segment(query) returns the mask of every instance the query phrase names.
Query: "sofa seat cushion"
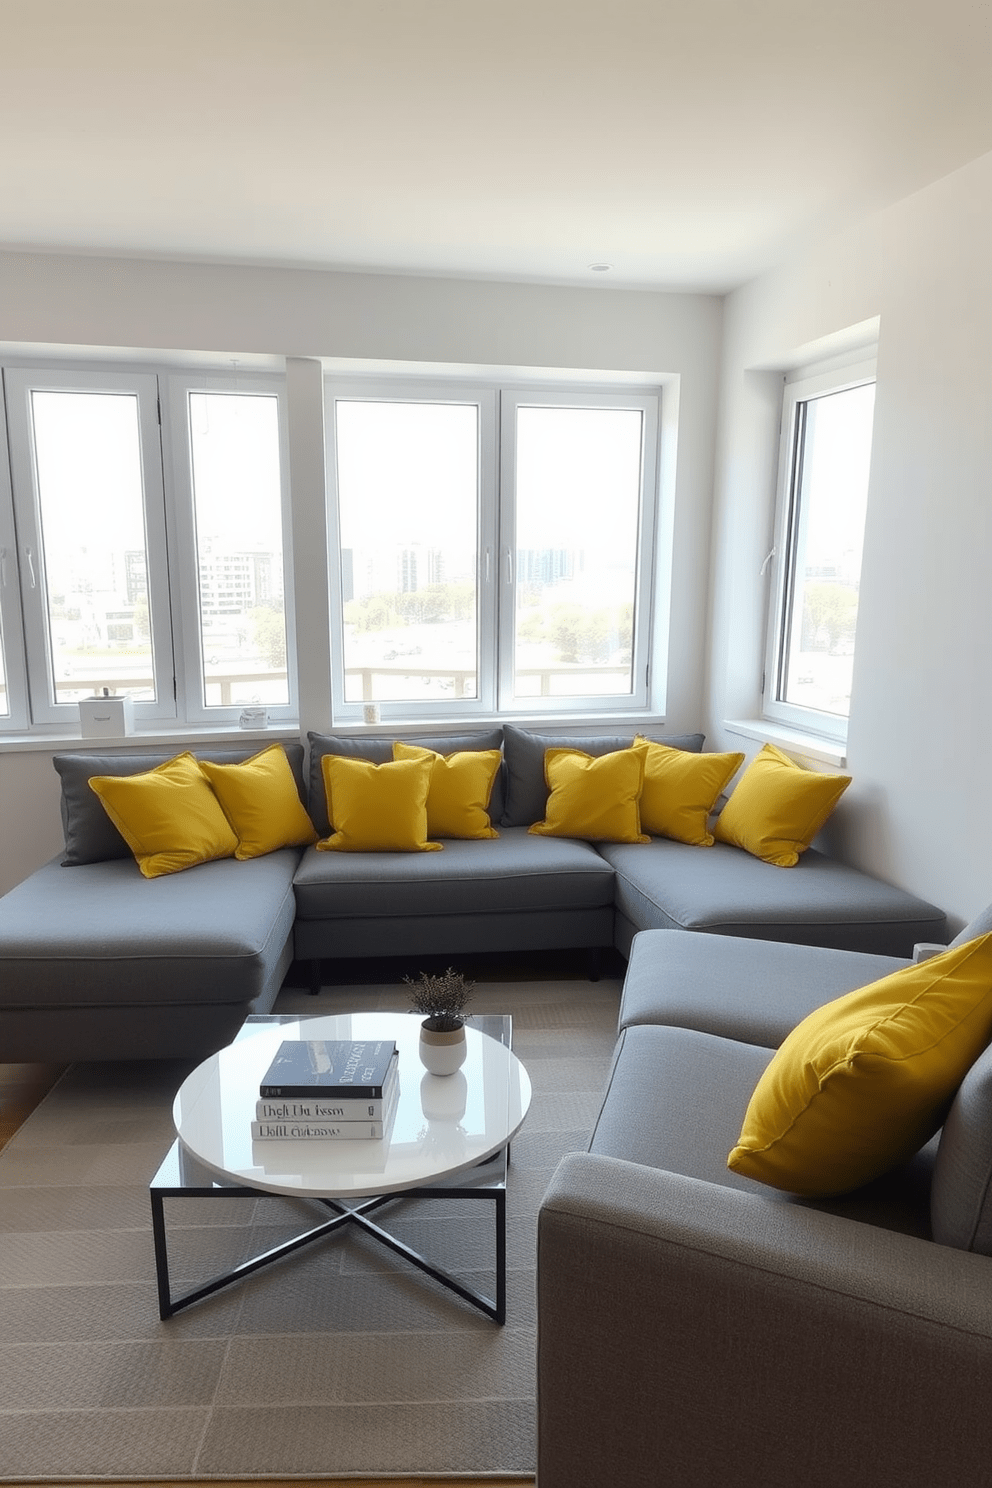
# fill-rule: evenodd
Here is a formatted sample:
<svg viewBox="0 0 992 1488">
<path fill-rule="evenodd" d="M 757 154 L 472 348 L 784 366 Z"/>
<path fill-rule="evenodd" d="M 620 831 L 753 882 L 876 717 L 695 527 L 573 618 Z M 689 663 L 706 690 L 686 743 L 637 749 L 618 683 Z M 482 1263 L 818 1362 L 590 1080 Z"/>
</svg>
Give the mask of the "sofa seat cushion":
<svg viewBox="0 0 992 1488">
<path fill-rule="evenodd" d="M 769 1202 L 798 1204 L 930 1239 L 930 1191 L 935 1143 L 931 1143 L 910 1163 L 855 1192 L 827 1199 L 801 1199 L 729 1171 L 726 1158 L 738 1139 L 742 1118 L 755 1086 L 774 1055 L 772 1050 L 690 1030 L 646 1025 L 626 1028 L 620 1036 L 603 1105 L 588 1148 L 591 1152 L 762 1195 Z"/>
<path fill-rule="evenodd" d="M 658 838 L 646 845 L 600 844 L 599 851 L 617 872 L 616 907 L 637 929 L 660 928 L 691 930 L 911 957 L 915 942 L 946 940 L 946 918 L 939 908 L 810 848 L 793 868 L 785 870 L 727 844 L 696 848 Z"/>
<path fill-rule="evenodd" d="M 53 860 L 0 899 L 0 1008 L 22 1008 L 209 1003 L 251 1002 L 266 985 L 291 936 L 294 914 L 292 876 L 300 853 L 290 848 L 245 863 L 232 858 L 199 865 L 180 873 L 150 880 L 143 878 L 135 861 L 118 859 L 69 869 Z"/>
<path fill-rule="evenodd" d="M 775 1049 L 799 1022 L 820 1005 L 906 967 L 905 959 L 740 937 L 648 929 L 634 936 L 623 988 L 619 1018 L 620 1028 L 647 1023 L 676 1026 Z"/>
<path fill-rule="evenodd" d="M 487 840 L 446 840 L 442 853 L 352 853 L 339 855 L 307 850 L 295 875 L 298 917 L 304 920 L 491 913 L 603 907 L 613 902 L 613 871 L 590 844 L 567 839 L 535 837 L 522 828 L 501 830 L 498 838 Z"/>
</svg>

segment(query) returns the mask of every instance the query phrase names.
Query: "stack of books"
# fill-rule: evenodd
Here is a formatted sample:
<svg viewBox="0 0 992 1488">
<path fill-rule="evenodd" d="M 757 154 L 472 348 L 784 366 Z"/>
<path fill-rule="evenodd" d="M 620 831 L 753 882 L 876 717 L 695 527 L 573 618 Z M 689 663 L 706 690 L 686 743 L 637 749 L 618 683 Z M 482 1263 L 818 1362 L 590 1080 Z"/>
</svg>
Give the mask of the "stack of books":
<svg viewBox="0 0 992 1488">
<path fill-rule="evenodd" d="M 398 1059 L 395 1041 L 284 1040 L 261 1082 L 251 1134 L 254 1140 L 323 1140 L 380 1139 L 387 1135 L 398 1098 Z"/>
</svg>

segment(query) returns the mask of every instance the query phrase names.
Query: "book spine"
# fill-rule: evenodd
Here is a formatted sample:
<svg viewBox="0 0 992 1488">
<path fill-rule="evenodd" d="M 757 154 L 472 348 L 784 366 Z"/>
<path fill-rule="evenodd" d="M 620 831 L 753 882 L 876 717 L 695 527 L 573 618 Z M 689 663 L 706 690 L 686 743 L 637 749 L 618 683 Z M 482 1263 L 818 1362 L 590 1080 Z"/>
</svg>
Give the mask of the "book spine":
<svg viewBox="0 0 992 1488">
<path fill-rule="evenodd" d="M 266 1100 L 281 1100 L 312 1101 L 316 1099 L 336 1102 L 343 1099 L 357 1099 L 365 1102 L 383 1099 L 384 1089 L 383 1084 L 367 1085 L 320 1085 L 278 1084 L 262 1083 L 259 1089 L 259 1097 Z"/>
<path fill-rule="evenodd" d="M 251 1122 L 251 1133 L 253 1140 L 328 1140 L 376 1139 L 383 1137 L 384 1125 L 383 1120 L 367 1121 L 256 1121 Z"/>
<path fill-rule="evenodd" d="M 259 1099 L 256 1104 L 256 1120 L 261 1121 L 356 1121 L 381 1120 L 388 1100 L 388 1097 L 369 1100 L 349 1099 L 338 1101 L 327 1101 L 321 1098 L 302 1100 L 269 1100 Z"/>
</svg>

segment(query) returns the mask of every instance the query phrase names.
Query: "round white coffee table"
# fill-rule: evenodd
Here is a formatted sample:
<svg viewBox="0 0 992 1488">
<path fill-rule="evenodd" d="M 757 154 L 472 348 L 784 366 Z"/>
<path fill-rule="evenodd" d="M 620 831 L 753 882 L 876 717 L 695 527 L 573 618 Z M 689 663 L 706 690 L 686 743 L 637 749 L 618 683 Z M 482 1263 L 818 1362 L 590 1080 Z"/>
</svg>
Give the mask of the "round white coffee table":
<svg viewBox="0 0 992 1488">
<path fill-rule="evenodd" d="M 508 1145 L 524 1120 L 532 1096 L 528 1073 L 509 1047 L 510 1018 L 479 1018 L 497 1037 L 469 1024 L 466 1029 L 467 1055 L 461 1070 L 447 1078 L 428 1075 L 419 1061 L 419 1017 L 393 1013 L 356 1013 L 248 1022 L 238 1039 L 203 1062 L 187 1077 L 176 1096 L 173 1111 L 178 1140 L 151 1184 L 160 1309 L 163 1318 L 254 1270 L 351 1222 L 501 1323 L 505 1320 L 505 1185 Z M 383 1139 L 321 1140 L 252 1140 L 251 1129 L 261 1080 L 282 1040 L 293 1039 L 395 1039 L 399 1053 L 399 1094 L 395 1114 Z M 254 1190 L 314 1199 L 335 1217 L 175 1300 L 169 1286 L 163 1198 L 179 1196 L 224 1196 Z M 490 1298 L 457 1281 L 370 1220 L 369 1215 L 397 1195 L 414 1191 L 426 1198 L 454 1195 L 492 1200 L 496 1211 L 496 1298 Z"/>
</svg>

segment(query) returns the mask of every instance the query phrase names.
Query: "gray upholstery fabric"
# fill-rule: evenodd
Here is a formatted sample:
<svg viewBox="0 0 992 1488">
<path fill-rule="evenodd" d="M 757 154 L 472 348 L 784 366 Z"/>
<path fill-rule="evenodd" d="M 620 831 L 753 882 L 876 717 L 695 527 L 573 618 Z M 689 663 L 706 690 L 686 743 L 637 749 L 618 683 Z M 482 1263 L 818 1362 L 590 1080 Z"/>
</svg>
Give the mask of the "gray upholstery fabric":
<svg viewBox="0 0 992 1488">
<path fill-rule="evenodd" d="M 955 947 L 992 931 L 992 904 L 981 911 L 951 941 L 950 945 Z"/>
<path fill-rule="evenodd" d="M 553 733 L 535 733 L 506 724 L 502 732 L 506 773 L 506 799 L 502 820 L 505 826 L 527 826 L 543 818 L 549 793 L 544 774 L 544 753 L 549 748 L 574 748 L 596 757 L 630 747 L 636 730 L 621 735 Z M 670 747 L 699 753 L 705 740 L 702 734 L 664 737 L 656 731 L 646 729 L 641 732 L 644 737 L 656 739 Z"/>
<path fill-rule="evenodd" d="M 613 872 L 588 842 L 530 836 L 524 829 L 502 829 L 499 838 L 480 841 L 447 840 L 439 852 L 383 853 L 327 852 L 308 847 L 296 873 L 295 886 L 298 916 L 305 920 L 381 917 L 384 921 L 397 916 L 466 915 L 553 909 L 582 909 L 612 906 Z"/>
<path fill-rule="evenodd" d="M 619 1018 L 620 1028 L 640 1024 L 659 1024 L 692 1029 L 772 1049 L 778 1046 L 796 1024 L 819 1006 L 908 965 L 905 959 L 747 938 L 663 930 L 646 930 L 635 935 L 624 982 Z"/>
<path fill-rule="evenodd" d="M 296 919 L 294 930 L 294 949 L 298 960 L 380 957 L 449 956 L 495 952 L 603 948 L 612 945 L 613 911 L 610 905 L 597 907 L 467 913 L 458 915 L 441 914 L 361 918 L 356 916 L 321 920 Z M 405 967 L 404 974 L 417 972 L 420 968 L 415 965 Z M 334 977 L 333 965 L 324 972 Z"/>
<path fill-rule="evenodd" d="M 940 1136 L 931 1197 L 933 1236 L 939 1243 L 992 1255 L 992 1050 L 991 1046 L 979 1058 L 966 1076 L 951 1106 Z"/>
<path fill-rule="evenodd" d="M 772 1050 L 687 1029 L 658 1026 L 627 1027 L 621 1034 L 603 1104 L 588 1151 L 743 1190 L 769 1201 L 796 1204 L 925 1238 L 930 1237 L 930 1184 L 936 1143 L 931 1145 L 906 1166 L 853 1193 L 820 1200 L 801 1199 L 731 1172 L 725 1163 L 736 1141 L 751 1093 L 774 1054 Z"/>
<path fill-rule="evenodd" d="M 541 1203 L 538 1236 L 538 1481 L 542 1488 L 601 1488 L 605 1484 L 679 1488 L 816 1488 L 988 1488 L 992 1455 L 992 1295 L 985 1258 L 719 1185 L 612 1159 L 573 1153 L 560 1164 Z"/>
<path fill-rule="evenodd" d="M 144 879 L 132 858 L 87 865 L 83 872 L 68 871 L 53 860 L 0 899 L 0 1007 L 36 1009 L 42 1006 L 80 1010 L 90 1007 L 135 1004 L 150 1006 L 254 1001 L 268 986 L 273 969 L 281 963 L 294 921 L 293 874 L 299 855 L 293 848 L 248 861 L 224 859 L 152 880 Z"/>
<path fill-rule="evenodd" d="M 320 734 L 311 731 L 308 735 L 310 749 L 309 772 L 309 796 L 311 817 L 320 836 L 325 838 L 330 831 L 321 761 L 325 753 L 366 760 L 376 764 L 392 762 L 393 756 L 393 739 L 374 735 L 337 736 Z M 446 755 L 464 751 L 501 749 L 503 734 L 502 727 L 486 731 L 466 734 L 407 736 L 404 741 Z M 488 809 L 493 825 L 498 827 L 503 811 L 504 797 L 503 766 L 494 781 Z"/>
<path fill-rule="evenodd" d="M 62 781 L 61 806 L 65 843 L 62 865 L 68 867 L 132 857 L 130 849 L 107 815 L 99 798 L 87 784 L 93 775 L 128 776 L 148 771 L 185 751 L 179 747 L 171 750 L 70 753 L 54 755 L 52 762 Z M 223 764 L 243 762 L 270 746 L 256 741 L 249 747 L 192 749 L 196 757 Z M 295 777 L 302 802 L 306 804 L 303 774 L 304 751 L 301 742 L 273 740 L 283 746 Z"/>
<path fill-rule="evenodd" d="M 649 845 L 598 844 L 598 851 L 617 870 L 616 907 L 639 928 L 673 928 L 847 949 L 911 958 L 916 941 L 943 941 L 947 917 L 935 906 L 809 848 L 792 869 L 770 865 L 727 843 L 693 848 L 657 837 Z"/>
</svg>

